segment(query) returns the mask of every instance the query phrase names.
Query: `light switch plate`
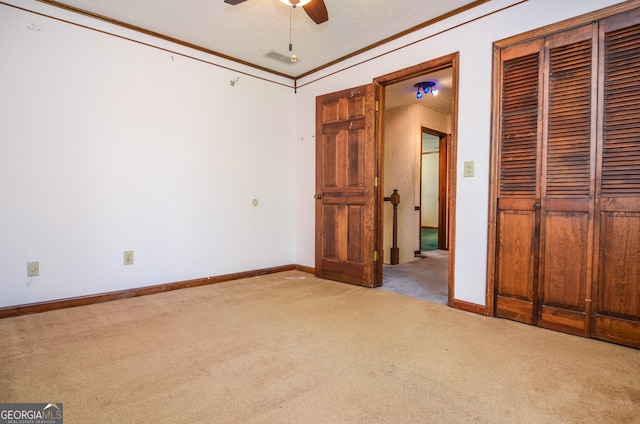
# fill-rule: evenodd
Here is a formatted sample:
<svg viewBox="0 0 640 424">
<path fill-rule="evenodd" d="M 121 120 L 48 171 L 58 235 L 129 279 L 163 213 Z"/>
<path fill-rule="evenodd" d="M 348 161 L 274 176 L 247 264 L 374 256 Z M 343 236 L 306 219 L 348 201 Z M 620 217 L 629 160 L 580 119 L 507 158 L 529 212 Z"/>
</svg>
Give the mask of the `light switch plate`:
<svg viewBox="0 0 640 424">
<path fill-rule="evenodd" d="M 474 177 L 474 161 L 465 161 L 464 164 L 464 177 Z"/>
<path fill-rule="evenodd" d="M 27 263 L 27 271 L 28 277 L 39 276 L 39 262 L 37 261 L 30 261 L 28 262 Z"/>
<path fill-rule="evenodd" d="M 134 264 L 134 254 L 133 250 L 123 251 L 123 261 L 124 265 L 130 265 Z"/>
</svg>

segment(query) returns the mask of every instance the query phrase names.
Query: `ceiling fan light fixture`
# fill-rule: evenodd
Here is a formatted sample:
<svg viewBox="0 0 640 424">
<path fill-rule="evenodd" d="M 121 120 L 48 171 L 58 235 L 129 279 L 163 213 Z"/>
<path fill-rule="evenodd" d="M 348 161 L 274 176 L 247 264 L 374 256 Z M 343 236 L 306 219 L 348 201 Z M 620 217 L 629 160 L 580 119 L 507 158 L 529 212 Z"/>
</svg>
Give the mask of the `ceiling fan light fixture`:
<svg viewBox="0 0 640 424">
<path fill-rule="evenodd" d="M 312 1 L 310 0 L 280 0 L 282 3 L 288 6 L 297 7 L 301 7 L 306 5 Z"/>
</svg>

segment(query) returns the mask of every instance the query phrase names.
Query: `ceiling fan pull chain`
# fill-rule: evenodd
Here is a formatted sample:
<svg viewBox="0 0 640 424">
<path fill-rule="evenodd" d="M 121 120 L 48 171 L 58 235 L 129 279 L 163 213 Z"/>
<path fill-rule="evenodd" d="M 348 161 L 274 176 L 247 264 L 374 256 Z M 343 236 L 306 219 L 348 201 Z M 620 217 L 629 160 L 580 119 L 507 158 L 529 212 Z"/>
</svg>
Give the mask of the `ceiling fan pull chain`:
<svg viewBox="0 0 640 424">
<path fill-rule="evenodd" d="M 293 8 L 290 8 L 290 21 L 289 34 L 290 38 L 289 47 L 289 52 L 292 52 L 293 45 L 292 42 L 292 13 L 291 9 Z"/>
<path fill-rule="evenodd" d="M 295 7 L 291 7 L 290 10 L 290 35 L 289 52 L 292 53 L 290 59 L 292 63 L 298 62 L 297 61 L 297 57 L 295 53 L 293 53 L 293 40 L 295 35 L 294 26 L 295 11 Z"/>
</svg>

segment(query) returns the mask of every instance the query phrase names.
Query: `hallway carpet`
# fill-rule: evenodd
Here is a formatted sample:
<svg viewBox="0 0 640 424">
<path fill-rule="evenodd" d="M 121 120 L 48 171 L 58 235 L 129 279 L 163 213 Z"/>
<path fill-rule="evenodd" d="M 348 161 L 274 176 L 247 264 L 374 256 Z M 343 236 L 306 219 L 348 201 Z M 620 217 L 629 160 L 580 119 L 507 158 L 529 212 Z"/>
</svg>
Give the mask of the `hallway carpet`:
<svg viewBox="0 0 640 424">
<path fill-rule="evenodd" d="M 634 423 L 640 415 L 640 351 L 607 343 L 580 338 L 509 321 L 470 314 L 441 305 L 383 291 L 321 280 L 303 272 L 289 272 L 50 312 L 0 320 L 0 402 L 63 402 L 65 424 L 88 423 L 334 423 Z"/>
<path fill-rule="evenodd" d="M 447 304 L 448 296 L 448 251 L 439 250 L 423 251 L 422 258 L 406 263 L 395 265 L 384 265 L 383 272 L 383 285 L 380 289 L 412 297 L 439 303 Z"/>
<path fill-rule="evenodd" d="M 438 249 L 438 228 L 421 228 L 421 239 L 420 241 L 421 245 L 420 247 L 421 251 L 425 251 L 434 250 Z"/>
</svg>

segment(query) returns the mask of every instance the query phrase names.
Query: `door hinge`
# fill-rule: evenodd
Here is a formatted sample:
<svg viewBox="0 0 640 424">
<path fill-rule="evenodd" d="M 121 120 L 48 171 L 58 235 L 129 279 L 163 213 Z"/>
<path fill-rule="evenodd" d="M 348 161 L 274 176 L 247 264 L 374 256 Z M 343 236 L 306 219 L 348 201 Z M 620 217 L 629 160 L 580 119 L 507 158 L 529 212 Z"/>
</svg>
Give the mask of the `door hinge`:
<svg viewBox="0 0 640 424">
<path fill-rule="evenodd" d="M 378 112 L 379 110 L 379 102 L 377 99 L 375 102 L 375 111 Z"/>
<path fill-rule="evenodd" d="M 378 177 L 376 177 L 378 176 L 374 177 L 374 187 L 378 187 Z"/>
<path fill-rule="evenodd" d="M 378 252 L 377 250 L 372 253 L 374 253 L 373 256 L 373 261 L 376 262 L 378 261 Z"/>
</svg>

